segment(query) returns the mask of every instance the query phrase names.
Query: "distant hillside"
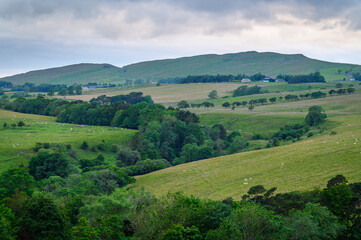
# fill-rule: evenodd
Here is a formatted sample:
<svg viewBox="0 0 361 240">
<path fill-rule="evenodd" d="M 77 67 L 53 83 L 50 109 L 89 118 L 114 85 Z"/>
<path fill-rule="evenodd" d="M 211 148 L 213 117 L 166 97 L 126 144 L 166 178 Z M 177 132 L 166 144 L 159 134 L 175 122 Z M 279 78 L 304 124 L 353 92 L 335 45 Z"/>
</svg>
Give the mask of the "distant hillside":
<svg viewBox="0 0 361 240">
<path fill-rule="evenodd" d="M 107 82 L 118 81 L 122 79 L 120 78 L 122 70 L 119 68 L 109 64 L 91 64 L 84 63 L 80 64 L 77 64 L 61 67 L 42 70 L 31 71 L 29 72 L 8 77 L 1 78 L 1 80 L 11 82 L 15 84 L 22 84 L 28 82 L 38 84 L 44 83 L 55 84 L 67 84 L 69 85 L 74 83 L 103 82 Z"/>
<path fill-rule="evenodd" d="M 336 63 L 327 62 L 308 58 L 301 54 L 283 54 L 267 52 L 261 53 L 253 52 L 247 52 L 219 55 L 213 54 L 179 58 L 142 62 L 125 66 L 120 68 L 107 64 L 79 64 L 62 67 L 30 72 L 0 79 L 1 80 L 10 81 L 14 83 L 23 83 L 27 82 L 38 83 L 61 83 L 70 84 L 72 83 L 105 82 L 131 80 L 156 80 L 180 77 L 185 77 L 189 75 L 196 75 L 237 74 L 242 73 L 251 75 L 260 72 L 269 76 L 275 76 L 279 74 L 307 74 L 311 72 L 319 71 L 325 76 L 327 81 L 338 80 L 350 77 L 338 73 L 339 68 L 343 72 L 348 71 L 361 72 L 361 66 L 359 65 Z"/>
</svg>

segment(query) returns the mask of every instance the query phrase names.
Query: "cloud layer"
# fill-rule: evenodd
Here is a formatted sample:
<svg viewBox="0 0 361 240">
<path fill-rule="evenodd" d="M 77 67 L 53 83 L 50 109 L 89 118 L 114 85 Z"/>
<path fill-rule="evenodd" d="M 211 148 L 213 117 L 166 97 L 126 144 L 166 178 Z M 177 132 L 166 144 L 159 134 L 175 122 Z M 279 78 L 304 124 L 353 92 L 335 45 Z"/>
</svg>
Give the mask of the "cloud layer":
<svg viewBox="0 0 361 240">
<path fill-rule="evenodd" d="M 106 62 L 121 65 L 137 61 L 167 57 L 173 57 L 206 53 L 236 52 L 250 50 L 300 53 L 327 60 L 361 63 L 361 48 L 358 43 L 361 38 L 361 19 L 359 15 L 361 4 L 360 0 L 321 0 L 317 1 L 309 0 L 298 1 L 276 0 L 185 0 L 181 1 L 161 0 L 64 0 L 60 1 L 26 0 L 1 0 L 0 5 L 0 52 L 11 61 L 0 62 L 5 67 L 15 69 L 14 62 L 18 62 L 16 68 L 47 67 L 49 63 L 56 64 L 69 64 L 81 61 Z M 2 66 L 0 75 L 6 71 Z"/>
</svg>

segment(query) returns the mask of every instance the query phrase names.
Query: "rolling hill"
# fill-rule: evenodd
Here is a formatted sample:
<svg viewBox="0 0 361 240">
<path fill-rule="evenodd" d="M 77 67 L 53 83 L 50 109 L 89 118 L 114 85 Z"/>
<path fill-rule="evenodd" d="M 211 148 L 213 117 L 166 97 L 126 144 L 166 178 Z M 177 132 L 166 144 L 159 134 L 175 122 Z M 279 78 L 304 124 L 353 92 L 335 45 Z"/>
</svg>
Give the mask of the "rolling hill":
<svg viewBox="0 0 361 240">
<path fill-rule="evenodd" d="M 14 84 L 23 84 L 27 82 L 31 83 L 40 84 L 44 83 L 51 84 L 65 84 L 70 85 L 75 83 L 102 82 L 110 82 L 122 80 L 121 79 L 122 70 L 119 68 L 109 64 L 96 64 L 80 63 L 82 64 L 67 65 L 69 66 L 32 71 L 25 73 L 2 78 L 0 80 L 11 82 Z"/>
<path fill-rule="evenodd" d="M 183 191 L 187 195 L 193 195 L 197 197 L 221 200 L 230 197 L 239 201 L 250 187 L 261 184 L 267 188 L 278 187 L 277 192 L 300 191 L 312 190 L 316 188 L 324 188 L 328 180 L 338 174 L 343 174 L 350 182 L 361 181 L 360 170 L 361 151 L 360 144 L 361 134 L 360 115 L 332 117 L 329 122 L 337 123 L 338 127 L 334 128 L 335 134 L 326 134 L 289 145 L 225 156 L 188 163 L 165 169 L 141 176 L 136 177 L 137 181 L 133 187 L 137 189 L 143 188 L 159 196 L 171 192 Z"/>
<path fill-rule="evenodd" d="M 41 83 L 66 84 L 95 82 L 99 83 L 130 80 L 156 80 L 180 77 L 185 77 L 189 75 L 200 75 L 233 74 L 235 75 L 240 73 L 253 74 L 260 72 L 266 75 L 273 76 L 280 74 L 307 74 L 311 72 L 319 71 L 325 76 L 327 81 L 344 79 L 343 78 L 348 76 L 338 73 L 338 70 L 360 72 L 361 70 L 361 65 L 334 63 L 312 59 L 300 54 L 283 54 L 268 52 L 259 53 L 254 51 L 235 53 L 220 55 L 213 54 L 152 61 L 142 62 L 129 65 L 119 68 L 109 64 L 79 64 L 56 68 L 34 71 L 3 78 L 0 79 L 18 84 L 28 82 L 39 84 Z"/>
</svg>

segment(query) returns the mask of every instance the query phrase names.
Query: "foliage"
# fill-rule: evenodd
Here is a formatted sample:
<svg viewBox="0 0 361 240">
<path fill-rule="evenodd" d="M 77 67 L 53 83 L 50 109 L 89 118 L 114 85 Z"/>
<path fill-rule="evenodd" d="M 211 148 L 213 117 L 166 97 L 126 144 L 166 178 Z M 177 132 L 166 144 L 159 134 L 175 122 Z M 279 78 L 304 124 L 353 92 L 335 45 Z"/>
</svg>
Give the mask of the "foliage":
<svg viewBox="0 0 361 240">
<path fill-rule="evenodd" d="M 183 101 L 181 101 L 176 105 L 180 108 L 189 108 L 190 106 L 186 100 L 181 100 Z"/>
<path fill-rule="evenodd" d="M 24 203 L 23 209 L 24 213 L 19 224 L 20 228 L 19 235 L 20 239 L 70 239 L 70 229 L 65 217 L 53 201 L 49 198 L 42 195 L 38 195 L 31 198 Z"/>
<path fill-rule="evenodd" d="M 7 240 L 15 240 L 16 238 L 17 229 L 16 226 L 15 222 L 16 222 L 15 216 L 13 212 L 3 204 L 0 204 L 0 239 Z"/>
<path fill-rule="evenodd" d="M 327 115 L 323 113 L 324 111 L 321 106 L 313 106 L 309 108 L 309 111 L 306 117 L 305 121 L 309 126 L 313 126 L 321 122 L 326 118 L 327 118 Z"/>
<path fill-rule="evenodd" d="M 176 224 L 171 228 L 167 230 L 167 231 L 162 238 L 162 240 L 186 240 L 184 239 L 191 240 L 200 240 L 203 238 L 202 237 L 198 228 L 194 226 L 190 227 L 184 228 L 184 226 L 179 224 Z"/>
<path fill-rule="evenodd" d="M 285 226 L 287 229 L 286 235 L 287 239 L 336 239 L 336 238 L 343 228 L 343 226 L 338 223 L 337 219 L 327 208 L 320 205 L 320 204 L 308 203 L 303 211 L 298 210 L 286 219 Z"/>
<path fill-rule="evenodd" d="M 57 153 L 51 153 L 44 152 L 40 153 L 36 156 L 32 157 L 29 163 L 29 172 L 36 180 L 40 180 L 52 176 L 57 176 L 64 177 L 68 176 L 69 172 L 69 163 L 67 159 L 63 154 Z"/>
<path fill-rule="evenodd" d="M 139 152 L 135 150 L 131 150 L 130 148 L 121 148 L 116 154 L 116 158 L 117 162 L 116 163 L 118 167 L 122 167 L 129 166 L 133 165 L 140 160 L 141 160 L 141 157 Z"/>
<path fill-rule="evenodd" d="M 336 176 L 330 179 L 327 183 L 327 188 L 329 189 L 335 186 L 342 184 L 348 184 L 348 182 L 344 176 L 342 175 L 336 175 Z"/>
<path fill-rule="evenodd" d="M 249 95 L 258 94 L 262 93 L 261 92 L 261 87 L 257 86 L 250 87 L 246 86 L 239 86 L 233 93 L 233 97 Z"/>
<path fill-rule="evenodd" d="M 302 83 L 321 82 L 325 82 L 325 78 L 319 73 L 321 72 L 315 72 L 307 75 L 281 75 L 277 76 L 277 78 L 281 78 L 285 80 L 289 83 Z"/>
<path fill-rule="evenodd" d="M 209 99 L 217 99 L 218 98 L 218 94 L 216 90 L 212 90 L 208 95 Z"/>
<path fill-rule="evenodd" d="M 1 173 L 0 178 L 0 200 L 4 199 L 4 198 L 12 196 L 15 192 L 16 188 L 17 189 L 24 192 L 29 196 L 32 194 L 33 188 L 35 184 L 34 178 L 23 168 L 11 168 Z"/>
<path fill-rule="evenodd" d="M 213 231 L 209 231 L 206 238 L 207 240 L 226 239 L 272 239 L 280 235 L 280 227 L 282 223 L 280 219 L 273 214 L 273 212 L 267 210 L 263 207 L 257 204 L 251 203 L 247 203 L 238 208 L 233 210 L 231 215 L 223 221 L 219 228 Z"/>
</svg>

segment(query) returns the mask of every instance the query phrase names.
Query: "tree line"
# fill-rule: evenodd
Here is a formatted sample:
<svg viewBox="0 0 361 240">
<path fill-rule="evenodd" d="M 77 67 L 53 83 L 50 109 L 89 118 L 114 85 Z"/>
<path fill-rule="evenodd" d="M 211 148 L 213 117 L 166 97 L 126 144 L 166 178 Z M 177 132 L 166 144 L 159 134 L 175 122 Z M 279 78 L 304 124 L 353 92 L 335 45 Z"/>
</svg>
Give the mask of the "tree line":
<svg viewBox="0 0 361 240">
<path fill-rule="evenodd" d="M 306 75 L 291 75 L 281 74 L 276 77 L 279 78 L 283 79 L 287 82 L 291 84 L 302 83 L 322 82 L 326 82 L 324 77 L 319 73 L 321 72 L 316 72 Z"/>
<path fill-rule="evenodd" d="M 118 150 L 124 153 L 118 156 L 119 161 L 118 167 L 127 167 L 132 165 L 136 165 L 138 161 L 165 159 L 169 164 L 174 165 L 197 160 L 214 157 L 226 154 L 239 152 L 246 149 L 249 145 L 246 139 L 238 132 L 233 132 L 227 135 L 227 131 L 222 124 L 216 124 L 212 127 L 204 127 L 199 125 L 199 117 L 195 114 L 188 111 L 177 109 L 171 107 L 167 108 L 159 104 L 154 104 L 149 96 L 143 96 L 142 93 L 129 93 L 131 94 L 112 97 L 101 96 L 88 102 L 78 101 L 68 101 L 57 99 L 46 99 L 43 97 L 38 97 L 34 99 L 27 99 L 20 97 L 14 101 L 5 103 L 5 109 L 19 112 L 53 116 L 57 117 L 57 121 L 65 123 L 120 127 L 140 130 L 131 141 L 129 148 L 125 148 Z"/>
<path fill-rule="evenodd" d="M 294 192 L 277 193 L 277 187 L 266 188 L 262 185 L 251 186 L 247 192 L 236 200 L 231 197 L 224 196 L 222 200 L 201 199 L 193 196 L 187 196 L 181 193 L 169 193 L 158 198 L 145 191 L 135 191 L 120 187 L 131 182 L 115 168 L 68 175 L 61 172 L 51 163 L 55 163 L 65 169 L 67 162 L 59 156 L 43 153 L 32 158 L 28 169 L 23 167 L 8 169 L 0 174 L 0 218 L 1 224 L 0 239 L 112 239 L 152 239 L 175 240 L 192 239 L 197 240 L 246 239 L 358 239 L 361 235 L 361 212 L 359 206 L 361 202 L 361 182 L 349 183 L 343 175 L 337 175 L 329 180 L 324 189 L 304 192 L 292 191 Z M 49 163 L 49 175 L 39 176 L 37 171 L 32 170 L 41 163 Z"/>
</svg>

